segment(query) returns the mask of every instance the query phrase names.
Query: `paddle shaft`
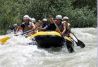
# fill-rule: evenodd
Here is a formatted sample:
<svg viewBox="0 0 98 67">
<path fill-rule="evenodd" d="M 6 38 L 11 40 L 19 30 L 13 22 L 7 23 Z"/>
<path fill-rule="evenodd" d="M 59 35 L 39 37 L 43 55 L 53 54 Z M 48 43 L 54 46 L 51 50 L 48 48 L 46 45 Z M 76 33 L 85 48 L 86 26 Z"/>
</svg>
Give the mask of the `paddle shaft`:
<svg viewBox="0 0 98 67">
<path fill-rule="evenodd" d="M 72 32 L 69 34 L 72 39 L 76 42 L 78 42 L 78 39 Z"/>
<path fill-rule="evenodd" d="M 23 35 L 28 33 L 33 31 L 35 30 L 29 30 L 24 32 L 20 35 Z"/>
<path fill-rule="evenodd" d="M 85 47 L 85 44 L 80 40 L 72 33 L 77 40 L 77 42 L 74 40 L 76 42 L 77 46 L 81 46 L 79 47 L 83 48 Z"/>
<path fill-rule="evenodd" d="M 54 18 L 50 18 L 51 22 L 53 22 L 56 27 L 56 29 L 58 30 L 57 33 L 58 31 L 61 35 L 61 32 L 58 26 L 53 19 Z"/>
</svg>

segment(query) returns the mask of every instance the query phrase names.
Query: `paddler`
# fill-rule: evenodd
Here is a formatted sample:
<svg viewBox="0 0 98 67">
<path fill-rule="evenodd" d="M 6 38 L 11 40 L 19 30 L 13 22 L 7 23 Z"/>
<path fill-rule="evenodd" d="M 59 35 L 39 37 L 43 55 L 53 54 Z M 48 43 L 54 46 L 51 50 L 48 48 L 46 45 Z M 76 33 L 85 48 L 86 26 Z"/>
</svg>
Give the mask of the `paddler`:
<svg viewBox="0 0 98 67">
<path fill-rule="evenodd" d="M 33 30 L 27 34 L 30 35 L 36 33 L 34 32 L 35 26 L 33 22 L 32 24 L 32 19 L 27 15 L 26 14 L 23 18 L 23 23 L 22 24 L 18 26 L 17 31 L 19 31 L 23 33 L 29 30 Z"/>
<path fill-rule="evenodd" d="M 43 24 L 42 24 L 42 28 L 40 28 L 41 31 L 55 31 L 56 30 L 56 27 L 53 21 L 53 17 L 52 16 L 49 16 L 49 21 L 46 20 L 46 18 L 43 19 Z M 46 25 L 45 23 L 47 23 Z M 45 25 L 44 25 L 45 24 Z"/>
<path fill-rule="evenodd" d="M 62 31 L 62 35 L 65 36 L 69 36 L 69 35 L 71 32 L 69 20 L 70 19 L 66 16 L 64 16 L 62 20 L 62 24 L 63 26 Z"/>
</svg>

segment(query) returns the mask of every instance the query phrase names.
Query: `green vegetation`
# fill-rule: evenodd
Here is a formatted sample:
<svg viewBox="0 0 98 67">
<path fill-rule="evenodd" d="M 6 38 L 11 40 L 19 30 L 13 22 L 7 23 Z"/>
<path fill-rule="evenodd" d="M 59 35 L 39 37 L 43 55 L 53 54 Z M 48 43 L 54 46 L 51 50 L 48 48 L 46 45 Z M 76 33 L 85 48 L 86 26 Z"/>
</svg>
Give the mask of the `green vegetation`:
<svg viewBox="0 0 98 67">
<path fill-rule="evenodd" d="M 48 15 L 53 15 L 54 17 L 58 14 L 61 14 L 62 16 L 66 16 L 65 15 L 69 17 L 70 19 L 70 21 L 72 25 L 72 27 L 96 27 L 97 24 L 96 21 L 97 18 L 96 17 L 97 12 L 96 9 L 96 0 L 0 0 L 0 33 L 4 33 L 4 31 L 6 31 L 9 27 L 10 26 L 16 23 L 20 23 L 23 21 L 21 21 L 23 16 L 26 14 L 27 14 L 31 17 L 35 17 L 38 21 L 38 19 L 42 19 L 44 17 L 48 17 Z"/>
</svg>

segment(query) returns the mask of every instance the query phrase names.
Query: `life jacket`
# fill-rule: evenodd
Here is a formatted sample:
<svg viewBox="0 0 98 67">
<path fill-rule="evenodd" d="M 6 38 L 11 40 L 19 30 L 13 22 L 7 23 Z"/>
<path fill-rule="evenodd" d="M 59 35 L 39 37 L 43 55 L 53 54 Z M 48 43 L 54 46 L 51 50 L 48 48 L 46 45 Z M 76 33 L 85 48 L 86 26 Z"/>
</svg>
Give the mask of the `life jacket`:
<svg viewBox="0 0 98 67">
<path fill-rule="evenodd" d="M 51 23 L 46 26 L 46 31 L 55 31 L 56 29 L 56 27 L 54 23 Z"/>
<path fill-rule="evenodd" d="M 48 25 L 48 23 L 43 23 L 42 28 L 46 28 Z"/>
<path fill-rule="evenodd" d="M 28 22 L 30 23 L 22 23 L 21 26 L 23 30 L 23 32 L 27 31 L 31 29 L 32 29 L 32 22 Z"/>
<path fill-rule="evenodd" d="M 69 23 L 65 21 L 63 21 L 62 24 L 64 27 L 63 23 L 66 23 L 65 26 L 66 24 L 66 28 L 65 35 L 69 36 L 69 34 L 71 31 L 69 27 Z M 63 27 L 62 30 L 64 29 Z"/>
</svg>

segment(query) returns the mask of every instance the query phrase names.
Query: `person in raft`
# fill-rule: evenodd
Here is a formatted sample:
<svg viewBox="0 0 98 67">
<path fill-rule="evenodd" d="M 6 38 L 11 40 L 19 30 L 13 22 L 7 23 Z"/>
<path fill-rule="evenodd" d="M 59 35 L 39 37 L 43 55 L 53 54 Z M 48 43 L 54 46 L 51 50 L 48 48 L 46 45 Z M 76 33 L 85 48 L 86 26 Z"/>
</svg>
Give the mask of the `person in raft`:
<svg viewBox="0 0 98 67">
<path fill-rule="evenodd" d="M 17 31 L 18 32 L 22 32 L 23 33 L 28 31 L 31 30 L 31 31 L 26 34 L 30 35 L 36 33 L 34 32 L 35 26 L 33 22 L 32 24 L 32 19 L 27 15 L 26 14 L 23 18 L 23 23 L 22 24 L 18 26 Z"/>
</svg>

